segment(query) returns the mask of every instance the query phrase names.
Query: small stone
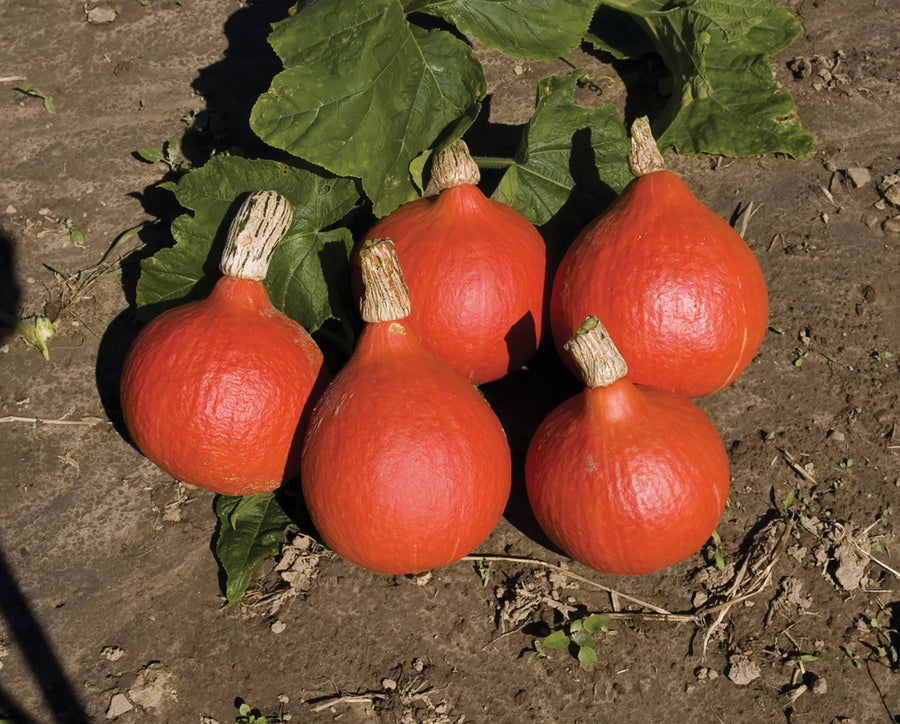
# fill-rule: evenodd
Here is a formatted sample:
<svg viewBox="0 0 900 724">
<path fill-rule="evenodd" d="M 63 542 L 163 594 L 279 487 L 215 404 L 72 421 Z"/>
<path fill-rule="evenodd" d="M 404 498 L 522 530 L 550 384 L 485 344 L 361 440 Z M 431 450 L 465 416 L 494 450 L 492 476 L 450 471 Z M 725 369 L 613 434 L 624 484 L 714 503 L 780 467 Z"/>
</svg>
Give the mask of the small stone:
<svg viewBox="0 0 900 724">
<path fill-rule="evenodd" d="M 141 672 L 128 692 L 132 701 L 137 705 L 145 709 L 159 709 L 169 700 L 177 700 L 177 693 L 172 686 L 173 675 L 168 672 L 161 672 L 155 669 L 148 669 Z"/>
<path fill-rule="evenodd" d="M 862 217 L 862 221 L 864 225 L 868 228 L 873 228 L 877 226 L 881 220 L 881 216 L 873 213 L 865 213 Z"/>
<path fill-rule="evenodd" d="M 846 437 L 844 433 L 840 431 L 832 429 L 828 431 L 827 436 L 828 439 L 835 442 L 842 443 L 846 441 Z"/>
<path fill-rule="evenodd" d="M 893 184 L 884 191 L 884 197 L 887 201 L 895 206 L 900 206 L 900 184 Z"/>
<path fill-rule="evenodd" d="M 862 167 L 853 167 L 845 169 L 845 173 L 855 188 L 859 188 L 867 184 L 872 181 L 871 173 L 868 168 Z"/>
<path fill-rule="evenodd" d="M 271 624 L 270 629 L 273 633 L 278 634 L 284 632 L 286 628 L 286 624 L 280 620 L 276 620 Z"/>
<path fill-rule="evenodd" d="M 900 216 L 896 216 L 888 219 L 883 222 L 882 227 L 883 231 L 887 233 L 896 234 L 900 234 Z"/>
<path fill-rule="evenodd" d="M 113 4 L 109 2 L 101 2 L 94 4 L 87 2 L 84 7 L 88 23 L 95 25 L 109 24 L 116 20 L 118 12 Z"/>
<path fill-rule="evenodd" d="M 392 691 L 397 689 L 397 684 L 396 680 L 389 678 L 384 678 L 381 683 L 384 690 L 388 691 Z"/>
<path fill-rule="evenodd" d="M 131 710 L 135 707 L 133 705 L 123 693 L 117 693 L 113 695 L 106 713 L 106 719 L 114 719 Z"/>
<path fill-rule="evenodd" d="M 746 685 L 760 677 L 761 673 L 760 667 L 746 655 L 741 654 L 737 654 L 730 657 L 728 665 L 726 669 L 725 674 L 729 680 L 738 685 Z"/>
<path fill-rule="evenodd" d="M 850 591 L 857 590 L 860 586 L 865 573 L 867 561 L 862 558 L 851 544 L 844 542 L 835 549 L 833 556 L 838 565 L 834 571 L 834 578 L 843 589 Z"/>
<path fill-rule="evenodd" d="M 823 695 L 827 693 L 828 689 L 826 681 L 824 678 L 814 674 L 810 675 L 810 691 L 816 695 Z"/>
</svg>

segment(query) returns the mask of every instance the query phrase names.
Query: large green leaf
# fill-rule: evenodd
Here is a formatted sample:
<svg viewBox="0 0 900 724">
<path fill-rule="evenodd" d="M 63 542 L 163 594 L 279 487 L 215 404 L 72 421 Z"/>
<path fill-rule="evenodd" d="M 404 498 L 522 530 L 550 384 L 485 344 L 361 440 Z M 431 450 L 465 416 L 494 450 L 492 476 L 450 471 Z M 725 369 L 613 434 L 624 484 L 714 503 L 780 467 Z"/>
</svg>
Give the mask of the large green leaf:
<svg viewBox="0 0 900 724">
<path fill-rule="evenodd" d="M 251 127 L 263 141 L 322 167 L 338 175 L 361 178 L 364 192 L 373 202 L 375 213 L 380 216 L 418 195 L 410 171 L 410 163 L 434 142 L 445 129 L 466 113 L 487 93 L 484 73 L 467 44 L 443 30 L 427 31 L 408 23 L 399 0 L 318 0 L 304 3 L 294 15 L 274 25 L 269 41 L 283 62 L 284 70 L 275 77 L 268 91 L 259 98 L 251 113 Z"/>
<path fill-rule="evenodd" d="M 143 262 L 137 289 L 137 301 L 142 317 L 148 318 L 168 307 L 207 295 L 218 276 L 218 264 L 230 218 L 245 193 L 262 189 L 276 190 L 287 198 L 294 206 L 294 219 L 286 235 L 275 251 L 265 283 L 270 298 L 275 306 L 312 332 L 328 318 L 343 316 L 336 292 L 347 284 L 349 250 L 353 246 L 350 232 L 344 228 L 328 230 L 351 210 L 359 198 L 355 183 L 348 179 L 337 179 L 269 160 L 254 160 L 231 156 L 215 156 L 207 164 L 185 176 L 172 188 L 179 203 L 191 212 L 177 217 L 171 225 L 176 245 L 161 250 Z"/>
<path fill-rule="evenodd" d="M 545 78 L 539 82 L 536 108 L 512 166 L 504 173 L 493 196 L 516 209 L 536 225 L 545 225 L 552 220 L 562 230 L 579 228 L 605 208 L 632 178 L 627 165 L 628 137 L 618 110 L 613 106 L 586 108 L 574 104 L 572 98 L 581 72 L 574 71 L 569 74 Z"/>
<path fill-rule="evenodd" d="M 580 43 L 591 21 L 598 0 L 433 0 L 429 2 L 408 3 L 407 7 L 442 17 L 455 25 L 460 32 L 474 36 L 480 43 L 512 57 L 540 60 L 549 60 L 566 54 Z"/>
<path fill-rule="evenodd" d="M 233 604 L 242 597 L 254 573 L 262 561 L 277 554 L 286 538 L 286 531 L 290 518 L 275 498 L 274 492 L 248 496 L 230 496 L 220 495 L 216 497 L 215 504 L 219 525 L 216 543 L 216 556 L 224 574 L 227 605 Z"/>
<path fill-rule="evenodd" d="M 661 148 L 689 154 L 704 152 L 735 156 L 780 152 L 799 158 L 807 158 L 813 153 L 813 140 L 801 125 L 793 99 L 775 81 L 770 64 L 771 56 L 787 47 L 801 29 L 800 23 L 774 0 L 697 0 L 688 6 L 664 13 L 650 12 L 635 17 L 648 34 L 673 77 L 673 93 L 662 114 L 652 121 Z"/>
</svg>

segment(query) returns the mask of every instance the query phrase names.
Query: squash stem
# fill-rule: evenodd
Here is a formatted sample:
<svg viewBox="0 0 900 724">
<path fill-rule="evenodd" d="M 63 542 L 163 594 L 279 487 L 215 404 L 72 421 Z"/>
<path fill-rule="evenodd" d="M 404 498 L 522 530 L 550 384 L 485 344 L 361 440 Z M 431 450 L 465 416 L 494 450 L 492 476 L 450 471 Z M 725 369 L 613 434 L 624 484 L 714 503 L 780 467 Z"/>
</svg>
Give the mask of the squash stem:
<svg viewBox="0 0 900 724">
<path fill-rule="evenodd" d="M 360 251 L 361 268 L 364 287 L 364 292 L 361 305 L 361 317 L 367 323 L 374 323 L 395 321 L 407 318 L 410 312 L 409 292 L 400 267 L 394 244 L 390 239 L 372 239 L 366 241 Z"/>
<path fill-rule="evenodd" d="M 234 279 L 264 280 L 275 248 L 289 228 L 293 218 L 293 208 L 288 200 L 275 191 L 261 190 L 249 195 L 241 205 L 229 228 L 225 246 L 220 263 L 220 270 L 224 275 Z"/>
<path fill-rule="evenodd" d="M 627 375 L 627 365 L 615 346 L 603 324 L 594 316 L 588 316 L 585 321 L 565 344 L 564 348 L 571 353 L 581 372 L 585 383 L 592 388 L 608 386 Z"/>
</svg>

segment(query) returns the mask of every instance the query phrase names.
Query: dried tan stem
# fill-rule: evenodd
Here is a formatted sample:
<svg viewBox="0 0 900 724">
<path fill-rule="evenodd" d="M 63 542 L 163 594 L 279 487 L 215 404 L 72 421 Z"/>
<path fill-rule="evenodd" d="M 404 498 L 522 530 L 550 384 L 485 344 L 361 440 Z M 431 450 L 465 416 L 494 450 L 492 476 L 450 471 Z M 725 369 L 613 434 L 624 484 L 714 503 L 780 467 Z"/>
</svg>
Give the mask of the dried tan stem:
<svg viewBox="0 0 900 724">
<path fill-rule="evenodd" d="M 432 166 L 432 180 L 435 186 L 439 191 L 449 188 L 462 185 L 477 185 L 480 180 L 480 169 L 471 156 L 467 144 L 460 139 L 436 153 Z"/>
<path fill-rule="evenodd" d="M 361 303 L 361 316 L 366 323 L 373 323 L 394 321 L 406 318 L 410 312 L 409 292 L 400 267 L 394 244 L 390 239 L 373 239 L 365 242 L 360 252 L 361 268 L 364 287 L 364 292 Z"/>
<path fill-rule="evenodd" d="M 240 207 L 229 228 L 225 247 L 220 263 L 220 271 L 226 276 L 236 279 L 264 280 L 275 248 L 287 231 L 293 218 L 293 210 L 289 201 L 275 191 L 263 190 L 250 194 Z"/>
<path fill-rule="evenodd" d="M 564 346 L 572 355 L 582 374 L 585 383 L 590 387 L 605 387 L 627 375 L 627 365 L 615 346 L 602 323 L 595 316 L 589 316 Z"/>
<path fill-rule="evenodd" d="M 665 162 L 652 133 L 648 117 L 643 116 L 636 119 L 631 128 L 631 145 L 628 155 L 628 162 L 629 168 L 634 176 L 644 176 L 656 171 L 665 170 Z"/>
</svg>

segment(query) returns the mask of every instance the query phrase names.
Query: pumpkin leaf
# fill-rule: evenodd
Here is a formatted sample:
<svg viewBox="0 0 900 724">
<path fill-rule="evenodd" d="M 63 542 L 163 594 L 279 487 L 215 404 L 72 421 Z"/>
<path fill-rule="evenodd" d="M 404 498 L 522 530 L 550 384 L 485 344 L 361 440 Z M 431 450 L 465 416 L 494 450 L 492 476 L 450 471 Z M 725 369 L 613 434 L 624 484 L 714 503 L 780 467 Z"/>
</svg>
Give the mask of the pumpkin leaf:
<svg viewBox="0 0 900 724">
<path fill-rule="evenodd" d="M 277 554 L 286 538 L 286 529 L 291 520 L 277 500 L 273 492 L 248 496 L 232 496 L 220 495 L 216 497 L 215 506 L 219 526 L 216 544 L 216 556 L 224 574 L 226 605 L 230 606 L 242 597 L 253 575 L 262 561 Z"/>
<path fill-rule="evenodd" d="M 439 16 L 455 25 L 460 32 L 474 36 L 480 43 L 512 57 L 536 60 L 550 60 L 567 53 L 580 43 L 587 30 L 598 0 L 571 0 L 564 2 L 560 0 L 437 0 L 439 1 L 406 3 L 407 11 L 414 10 Z"/>
<path fill-rule="evenodd" d="M 628 10 L 648 34 L 672 76 L 673 89 L 669 100 L 661 115 L 651 120 L 661 150 L 672 149 L 683 154 L 714 153 L 736 157 L 778 152 L 800 159 L 810 157 L 813 152 L 813 138 L 802 128 L 793 98 L 777 85 L 770 66 L 770 57 L 788 46 L 801 29 L 800 23 L 774 0 L 741 0 L 735 3 L 716 0 L 696 0 L 688 5 L 664 13 L 651 8 L 655 1 L 661 9 L 667 4 L 661 0 L 645 0 L 638 6 L 630 6 Z"/>
<path fill-rule="evenodd" d="M 492 197 L 513 207 L 539 227 L 558 217 L 569 228 L 579 228 L 605 208 L 632 178 L 627 163 L 628 137 L 618 110 L 613 106 L 586 108 L 574 104 L 572 99 L 581 71 L 541 79 L 538 85 L 536 109 L 527 127 L 513 164 L 504 173 Z"/>
<path fill-rule="evenodd" d="M 350 232 L 346 228 L 326 229 L 342 219 L 358 201 L 359 195 L 354 182 L 349 179 L 338 179 L 269 160 L 254 160 L 231 156 L 215 156 L 202 167 L 182 177 L 177 184 L 169 186 L 179 203 L 190 211 L 175 218 L 171 226 L 176 245 L 161 250 L 142 262 L 137 294 L 140 317 L 148 319 L 168 307 L 206 296 L 219 275 L 218 264 L 231 216 L 246 192 L 271 188 L 286 197 L 294 206 L 294 219 L 284 238 L 274 252 L 265 286 L 273 304 L 312 333 L 331 317 L 342 318 L 347 312 L 341 308 L 339 290 L 345 288 L 352 240 Z"/>
<path fill-rule="evenodd" d="M 410 163 L 434 142 L 445 129 L 467 113 L 487 93 L 483 70 L 466 43 L 444 30 L 428 31 L 408 23 L 399 0 L 312 0 L 301 4 L 295 14 L 275 24 L 268 40 L 284 64 L 284 70 L 274 78 L 268 91 L 258 99 L 250 115 L 251 128 L 263 141 L 341 176 L 359 178 L 377 216 L 382 216 L 418 195 L 410 170 Z"/>
</svg>

